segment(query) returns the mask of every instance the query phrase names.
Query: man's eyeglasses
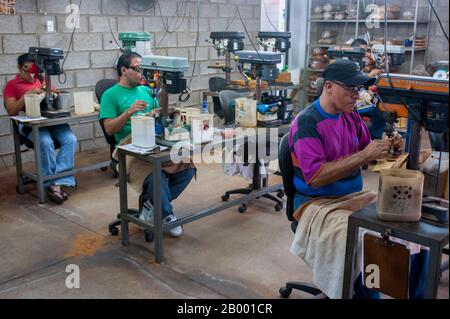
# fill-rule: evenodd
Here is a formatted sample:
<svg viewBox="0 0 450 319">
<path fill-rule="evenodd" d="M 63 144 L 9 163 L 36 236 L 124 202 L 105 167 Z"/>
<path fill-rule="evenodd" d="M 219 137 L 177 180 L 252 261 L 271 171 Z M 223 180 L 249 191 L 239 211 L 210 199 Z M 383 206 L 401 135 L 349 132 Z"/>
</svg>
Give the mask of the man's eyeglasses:
<svg viewBox="0 0 450 319">
<path fill-rule="evenodd" d="M 355 94 L 360 92 L 364 87 L 363 85 L 355 86 L 348 86 L 342 83 L 334 81 L 330 81 L 344 88 L 344 90 L 350 94 L 356 93 Z"/>
<path fill-rule="evenodd" d="M 136 72 L 138 73 L 142 73 L 142 69 L 138 66 L 130 66 L 129 69 L 131 69 Z"/>
</svg>

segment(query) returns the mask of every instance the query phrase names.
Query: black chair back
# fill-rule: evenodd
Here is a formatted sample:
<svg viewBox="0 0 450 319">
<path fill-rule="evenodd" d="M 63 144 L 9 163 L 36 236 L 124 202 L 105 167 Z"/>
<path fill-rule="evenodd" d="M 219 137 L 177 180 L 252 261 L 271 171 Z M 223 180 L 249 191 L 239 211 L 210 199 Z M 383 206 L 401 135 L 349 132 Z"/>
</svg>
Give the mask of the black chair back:
<svg viewBox="0 0 450 319">
<path fill-rule="evenodd" d="M 220 77 L 213 77 L 209 79 L 209 90 L 213 92 L 219 92 L 224 89 L 226 85 L 226 81 L 224 78 Z M 214 110 L 214 113 L 218 115 L 220 119 L 224 119 L 224 115 L 220 102 L 219 97 L 215 96 L 212 97 L 212 98 Z"/>
<path fill-rule="evenodd" d="M 101 98 L 104 92 L 108 89 L 115 85 L 118 81 L 113 79 L 102 79 L 97 82 L 95 86 L 95 93 L 98 101 L 101 102 Z M 110 146 L 110 152 L 111 156 L 116 144 L 117 143 L 114 136 L 112 135 L 108 135 L 105 129 L 104 124 L 104 119 L 99 119 L 99 122 L 105 138 L 107 142 Z"/>
<path fill-rule="evenodd" d="M 235 114 L 234 110 L 231 110 L 230 103 L 235 99 L 241 97 L 248 97 L 248 93 L 240 93 L 230 90 L 224 90 L 219 92 L 219 98 L 221 106 L 222 111 L 224 115 L 225 125 L 231 124 L 234 123 L 235 118 Z"/>
<path fill-rule="evenodd" d="M 291 156 L 290 148 L 288 142 L 289 135 L 287 134 L 282 137 L 279 146 L 279 151 L 278 155 L 279 165 L 283 183 L 284 191 L 286 195 L 287 199 L 286 208 L 286 214 L 289 221 L 294 221 L 293 215 L 294 211 L 294 207 L 293 203 L 296 191 L 296 189 L 293 181 L 294 175 L 294 168 Z"/>
<path fill-rule="evenodd" d="M 99 103 L 101 102 L 101 97 L 105 91 L 115 85 L 118 81 L 114 79 L 102 79 L 97 82 L 95 86 L 95 91 L 96 97 Z"/>
</svg>

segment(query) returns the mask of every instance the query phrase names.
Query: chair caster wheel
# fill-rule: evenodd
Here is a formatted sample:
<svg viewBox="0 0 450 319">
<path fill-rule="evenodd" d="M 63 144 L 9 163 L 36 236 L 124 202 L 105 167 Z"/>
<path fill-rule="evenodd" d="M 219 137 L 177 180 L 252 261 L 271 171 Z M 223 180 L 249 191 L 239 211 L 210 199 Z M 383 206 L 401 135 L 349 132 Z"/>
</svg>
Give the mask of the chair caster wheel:
<svg viewBox="0 0 450 319">
<path fill-rule="evenodd" d="M 119 229 L 116 227 L 109 227 L 109 231 L 112 236 L 117 236 L 119 233 Z"/>
<path fill-rule="evenodd" d="M 283 206 L 282 204 L 278 204 L 276 205 L 275 206 L 275 210 L 278 211 L 282 210 Z"/>
<path fill-rule="evenodd" d="M 280 295 L 284 298 L 289 298 L 290 295 L 292 291 L 292 289 L 289 289 L 285 287 L 283 287 L 279 289 L 279 291 Z"/>
<path fill-rule="evenodd" d="M 229 195 L 222 195 L 221 199 L 223 200 L 221 201 L 227 201 L 229 199 Z"/>
<path fill-rule="evenodd" d="M 144 237 L 146 242 L 153 242 L 154 238 L 154 233 L 149 230 L 145 229 L 147 230 L 144 230 Z"/>
<path fill-rule="evenodd" d="M 240 213 L 244 213 L 246 211 L 247 207 L 245 204 L 242 204 L 238 209 L 238 210 Z"/>
<path fill-rule="evenodd" d="M 281 199 L 282 198 L 283 198 L 285 194 L 284 191 L 280 191 L 277 193 L 277 197 Z"/>
</svg>

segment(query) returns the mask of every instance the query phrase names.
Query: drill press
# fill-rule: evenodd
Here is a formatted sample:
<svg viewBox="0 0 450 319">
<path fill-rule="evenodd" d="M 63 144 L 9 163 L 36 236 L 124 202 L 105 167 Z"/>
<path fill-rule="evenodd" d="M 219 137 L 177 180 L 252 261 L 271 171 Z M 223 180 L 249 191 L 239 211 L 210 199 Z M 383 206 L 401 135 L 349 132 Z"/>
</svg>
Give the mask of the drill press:
<svg viewBox="0 0 450 319">
<path fill-rule="evenodd" d="M 70 111 L 55 110 L 55 104 L 56 100 L 54 97 L 52 92 L 51 75 L 59 75 L 63 73 L 60 64 L 60 60 L 64 58 L 64 55 L 62 49 L 52 48 L 30 47 L 28 53 L 34 57 L 35 63 L 39 70 L 39 73 L 44 73 L 46 90 L 45 99 L 41 103 L 41 112 L 43 116 L 50 118 L 54 118 L 70 116 Z"/>
<path fill-rule="evenodd" d="M 381 74 L 377 80 L 376 85 L 379 102 L 384 105 L 379 108 L 395 113 L 406 113 L 412 125 L 409 129 L 410 135 L 406 143 L 409 154 L 407 165 L 407 169 L 419 169 L 419 155 L 420 157 L 422 127 L 429 131 L 442 134 L 448 134 L 449 129 L 448 124 L 448 120 L 449 106 L 448 102 L 449 90 L 449 80 L 430 77 L 395 74 L 390 75 L 386 74 Z M 424 213 L 433 215 L 435 220 L 442 221 L 448 221 L 448 202 L 434 197 L 423 198 L 422 210 Z"/>
<path fill-rule="evenodd" d="M 153 55 L 143 56 L 141 63 L 141 67 L 145 78 L 150 86 L 154 86 L 159 90 L 158 99 L 160 110 L 159 116 L 156 120 L 158 124 L 163 130 L 160 137 L 164 140 L 169 141 L 177 141 L 187 139 L 190 137 L 188 130 L 182 127 L 177 127 L 174 119 L 170 117 L 169 110 L 169 93 L 174 94 L 181 94 L 186 92 L 186 80 L 183 73 L 188 70 L 189 66 L 186 58 L 178 57 L 161 56 Z"/>
<path fill-rule="evenodd" d="M 218 68 L 225 72 L 226 85 L 230 85 L 231 69 L 231 53 L 242 50 L 244 47 L 244 40 L 245 36 L 243 32 L 211 32 L 210 37 L 212 39 L 212 43 L 207 40 L 216 50 L 218 57 L 225 56 L 225 65 L 218 65 L 208 66 L 208 68 Z"/>
<path fill-rule="evenodd" d="M 122 48 L 123 52 L 138 52 L 141 56 L 148 55 L 151 51 L 150 43 L 151 39 L 150 33 L 146 32 L 119 32 L 119 40 L 122 41 Z"/>
<path fill-rule="evenodd" d="M 282 57 L 285 62 L 287 59 L 287 54 L 291 46 L 290 40 L 291 36 L 291 32 L 277 32 L 259 31 L 257 37 L 259 42 L 263 48 L 266 53 L 270 47 L 272 48 L 272 52 L 278 52 L 284 54 Z M 263 78 L 270 77 L 266 74 L 271 72 L 273 73 L 273 77 L 275 80 L 281 71 L 277 68 L 272 71 L 270 69 L 268 66 L 263 66 Z M 291 85 L 294 83 L 290 82 L 285 84 Z"/>
<path fill-rule="evenodd" d="M 282 58 L 281 53 L 271 52 L 243 51 L 239 51 L 235 53 L 235 59 L 241 66 L 242 70 L 246 70 L 256 79 L 255 96 L 256 100 L 259 105 L 257 108 L 257 118 L 259 126 L 277 126 L 282 124 L 282 121 L 278 119 L 278 111 L 283 102 L 278 101 L 270 102 L 268 104 L 260 105 L 263 103 L 262 98 L 262 93 L 261 82 L 263 78 L 263 68 L 266 67 L 266 79 L 270 84 L 276 77 L 277 64 L 281 62 Z"/>
</svg>

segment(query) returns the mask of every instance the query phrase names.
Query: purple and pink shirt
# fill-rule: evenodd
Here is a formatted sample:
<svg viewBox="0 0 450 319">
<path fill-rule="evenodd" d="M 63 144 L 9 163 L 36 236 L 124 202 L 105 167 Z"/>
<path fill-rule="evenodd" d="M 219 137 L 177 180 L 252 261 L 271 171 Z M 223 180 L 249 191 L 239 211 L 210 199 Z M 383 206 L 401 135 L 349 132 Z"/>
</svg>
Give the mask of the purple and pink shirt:
<svg viewBox="0 0 450 319">
<path fill-rule="evenodd" d="M 342 196 L 362 190 L 362 178 L 360 169 L 353 171 L 349 171 L 347 176 L 335 182 L 318 188 L 312 187 L 311 183 L 320 172 L 326 162 L 338 161 L 362 150 L 371 142 L 369 130 L 356 110 L 351 113 L 340 113 L 336 115 L 325 113 L 320 104 L 320 100 L 317 100 L 297 115 L 290 129 L 289 144 L 295 172 L 294 183 L 298 193 L 305 196 Z"/>
</svg>

